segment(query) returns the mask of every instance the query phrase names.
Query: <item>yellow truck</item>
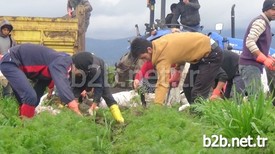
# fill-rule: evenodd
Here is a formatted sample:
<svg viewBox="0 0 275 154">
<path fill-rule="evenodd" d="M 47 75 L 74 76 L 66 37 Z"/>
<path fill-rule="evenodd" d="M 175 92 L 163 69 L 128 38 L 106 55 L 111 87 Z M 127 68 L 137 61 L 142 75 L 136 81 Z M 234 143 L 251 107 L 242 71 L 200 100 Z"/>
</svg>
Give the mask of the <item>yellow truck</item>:
<svg viewBox="0 0 275 154">
<path fill-rule="evenodd" d="M 81 28 L 84 16 L 80 14 L 76 18 L 60 17 L 55 18 L 41 17 L 34 17 L 12 16 L 0 16 L 0 21 L 6 19 L 12 24 L 14 28 L 12 32 L 13 37 L 17 43 L 17 44 L 28 43 L 40 44 L 54 49 L 60 51 L 66 52 L 72 55 L 73 54 L 79 51 L 85 51 L 85 33 L 81 35 L 81 31 L 79 29 Z"/>
</svg>

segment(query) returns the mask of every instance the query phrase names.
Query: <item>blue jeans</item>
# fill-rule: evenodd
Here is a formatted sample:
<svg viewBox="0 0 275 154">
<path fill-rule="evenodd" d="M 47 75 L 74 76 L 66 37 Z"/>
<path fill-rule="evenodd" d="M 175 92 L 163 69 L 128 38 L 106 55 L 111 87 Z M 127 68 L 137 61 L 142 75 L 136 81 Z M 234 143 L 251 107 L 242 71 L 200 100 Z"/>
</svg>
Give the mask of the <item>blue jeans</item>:
<svg viewBox="0 0 275 154">
<path fill-rule="evenodd" d="M 182 30 L 184 31 L 197 32 L 201 32 L 202 30 L 202 26 L 199 25 L 199 24 L 195 26 L 184 26 L 184 24 Z"/>
<path fill-rule="evenodd" d="M 241 75 L 244 82 L 246 91 L 248 95 L 254 95 L 259 94 L 259 92 L 263 91 L 263 86 L 261 80 L 261 71 L 258 67 L 251 65 L 239 65 L 239 71 Z"/>
</svg>

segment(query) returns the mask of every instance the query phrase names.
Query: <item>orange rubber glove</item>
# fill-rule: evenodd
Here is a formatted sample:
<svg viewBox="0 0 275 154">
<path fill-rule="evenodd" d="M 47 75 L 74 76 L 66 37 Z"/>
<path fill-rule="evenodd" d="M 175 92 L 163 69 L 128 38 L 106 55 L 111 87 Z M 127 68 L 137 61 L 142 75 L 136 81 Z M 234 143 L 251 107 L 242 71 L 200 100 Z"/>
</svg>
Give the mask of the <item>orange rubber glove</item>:
<svg viewBox="0 0 275 154">
<path fill-rule="evenodd" d="M 170 85 L 174 88 L 178 86 L 180 80 L 181 72 L 179 70 L 175 70 L 175 73 L 174 71 L 169 80 Z"/>
<path fill-rule="evenodd" d="M 73 111 L 79 115 L 82 115 L 79 109 L 78 105 L 79 105 L 77 101 L 75 100 L 72 101 L 67 104 L 68 105 L 68 109 L 69 108 Z"/>
<path fill-rule="evenodd" d="M 275 62 L 274 59 L 271 57 L 267 57 L 262 53 L 261 53 L 257 56 L 256 61 L 261 63 L 265 65 L 268 69 L 273 70 L 275 70 L 275 64 L 274 66 Z"/>
<path fill-rule="evenodd" d="M 221 91 L 218 89 L 214 89 L 210 98 L 208 99 L 213 100 L 217 100 L 215 99 L 221 98 Z"/>
</svg>

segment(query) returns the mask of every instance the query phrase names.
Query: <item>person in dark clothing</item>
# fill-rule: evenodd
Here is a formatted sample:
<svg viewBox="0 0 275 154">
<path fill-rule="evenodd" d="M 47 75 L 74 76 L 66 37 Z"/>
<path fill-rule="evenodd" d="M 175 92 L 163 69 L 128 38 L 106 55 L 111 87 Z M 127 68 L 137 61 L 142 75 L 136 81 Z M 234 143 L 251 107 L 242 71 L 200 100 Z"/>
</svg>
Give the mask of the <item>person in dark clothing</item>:
<svg viewBox="0 0 275 154">
<path fill-rule="evenodd" d="M 90 19 L 91 13 L 93 9 L 89 1 L 87 0 L 68 0 L 67 3 L 67 10 L 68 14 L 64 17 L 69 18 L 77 18 L 78 20 L 78 31 L 77 35 L 78 41 L 78 47 L 79 51 L 84 51 L 85 49 L 85 42 L 86 34 L 90 21 Z"/>
<path fill-rule="evenodd" d="M 9 48 L 16 45 L 16 44 L 15 40 L 11 37 L 11 32 L 13 29 L 13 27 L 9 21 L 5 20 L 3 20 L 0 25 L 0 30 L 1 28 L 0 35 L 0 54 L 1 58 L 4 54 L 6 54 Z M 3 83 L 2 88 L 2 96 L 4 97 L 8 97 L 12 96 L 12 90 L 10 84 L 4 78 L 0 80 L 5 80 L 5 81 L 1 83 Z"/>
<path fill-rule="evenodd" d="M 39 105 L 40 99 L 43 95 L 45 90 L 52 81 L 54 82 L 58 92 L 59 96 L 64 103 L 68 105 L 69 108 L 81 116 L 78 106 L 78 102 L 76 101 L 70 86 L 69 76 L 69 72 L 71 69 L 72 61 L 71 56 L 65 53 L 59 52 L 49 48 L 41 45 L 29 44 L 22 44 L 10 48 L 7 54 L 5 54 L 1 61 L 0 65 L 2 73 L 6 77 L 10 84 L 14 92 L 15 96 L 19 103 L 19 108 L 20 116 L 23 117 L 32 118 L 35 114 L 35 107 Z M 34 83 L 34 87 L 30 84 L 29 80 L 32 80 Z"/>
<path fill-rule="evenodd" d="M 177 21 L 180 16 L 180 22 L 183 26 L 183 30 L 191 31 L 201 31 L 200 22 L 200 15 L 199 13 L 200 5 L 198 0 L 180 0 L 175 10 L 174 15 L 172 19 L 172 24 L 177 24 Z"/>
<path fill-rule="evenodd" d="M 84 28 L 83 29 L 82 32 L 86 32 L 88 28 L 90 19 L 91 13 L 93 9 L 89 1 L 87 0 L 68 0 L 67 5 L 67 11 L 69 16 L 73 18 L 77 16 L 76 14 L 76 10 L 78 7 L 81 11 L 79 12 L 83 12 L 85 15 L 85 19 L 84 24 L 82 23 L 80 23 L 84 25 L 80 27 Z"/>
<path fill-rule="evenodd" d="M 213 91 L 212 95 L 210 98 L 210 100 L 214 100 L 214 99 L 223 97 L 224 96 L 226 98 L 230 98 L 231 91 L 234 84 L 236 92 L 239 93 L 243 94 L 245 90 L 244 83 L 238 71 L 238 69 L 239 63 L 238 65 L 239 59 L 239 55 L 231 51 L 227 50 L 223 52 L 223 59 L 222 63 L 221 68 L 220 68 L 215 80 L 215 87 Z"/>
<path fill-rule="evenodd" d="M 101 97 L 104 99 L 110 109 L 111 112 L 116 121 L 120 123 L 124 123 L 124 119 L 121 114 L 120 110 L 117 104 L 110 91 L 110 87 L 108 84 L 106 76 L 107 74 L 105 63 L 101 58 L 97 57 L 91 53 L 87 52 L 80 52 L 72 56 L 73 64 L 74 64 L 72 68 L 76 70 L 75 79 L 72 79 L 73 83 L 72 86 L 74 94 L 76 98 L 82 97 L 81 94 L 84 90 L 88 92 L 92 90 L 92 88 L 94 93 L 93 96 L 93 103 L 90 108 L 89 112 L 93 112 L 94 111 L 96 107 L 100 102 Z"/>
<path fill-rule="evenodd" d="M 170 8 L 171 12 L 172 13 L 167 14 L 166 18 L 165 19 L 165 23 L 169 29 L 170 28 L 175 27 L 176 28 L 180 28 L 180 26 L 176 26 L 179 25 L 179 23 L 177 20 L 176 22 L 177 25 L 172 25 L 174 26 L 170 25 L 172 24 L 172 19 L 174 15 L 175 10 L 177 5 L 178 4 L 175 3 L 171 4 Z"/>
</svg>

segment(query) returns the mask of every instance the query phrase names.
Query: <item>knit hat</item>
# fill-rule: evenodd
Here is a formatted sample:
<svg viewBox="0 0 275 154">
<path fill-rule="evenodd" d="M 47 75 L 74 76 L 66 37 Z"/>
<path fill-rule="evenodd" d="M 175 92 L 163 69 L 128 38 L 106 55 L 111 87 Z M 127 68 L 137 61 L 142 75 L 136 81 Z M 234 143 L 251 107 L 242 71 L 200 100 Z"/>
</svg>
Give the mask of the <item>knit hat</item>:
<svg viewBox="0 0 275 154">
<path fill-rule="evenodd" d="M 93 57 L 92 53 L 88 52 L 80 52 L 72 56 L 72 59 L 74 64 L 76 68 L 84 71 L 85 72 L 89 72 L 89 66 L 90 68 L 93 63 Z"/>
<path fill-rule="evenodd" d="M 266 11 L 272 8 L 273 7 L 275 7 L 275 0 L 265 0 L 263 4 L 262 12 Z"/>
<path fill-rule="evenodd" d="M 3 28 L 7 28 L 10 32 L 13 30 L 13 26 L 8 24 L 6 24 L 2 26 L 1 29 L 2 31 Z"/>
</svg>

